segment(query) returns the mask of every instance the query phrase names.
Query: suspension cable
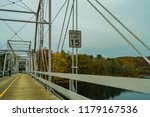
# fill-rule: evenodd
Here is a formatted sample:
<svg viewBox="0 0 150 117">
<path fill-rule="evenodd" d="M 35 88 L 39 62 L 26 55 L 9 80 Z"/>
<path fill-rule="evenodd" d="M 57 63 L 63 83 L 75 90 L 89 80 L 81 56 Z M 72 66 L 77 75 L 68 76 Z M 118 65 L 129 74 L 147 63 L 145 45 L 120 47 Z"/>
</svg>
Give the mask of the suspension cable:
<svg viewBox="0 0 150 117">
<path fill-rule="evenodd" d="M 61 11 L 64 7 L 66 3 L 68 0 L 66 0 L 56 15 L 52 21 L 51 24 L 53 24 L 56 19 Z"/>
<path fill-rule="evenodd" d="M 72 2 L 73 6 L 72 17 L 72 30 L 74 30 L 75 18 L 75 0 L 73 0 L 73 4 Z"/>
<path fill-rule="evenodd" d="M 64 45 L 67 33 L 70 22 L 71 18 L 71 15 L 73 11 L 73 3 L 71 8 L 69 17 L 66 29 L 63 41 L 61 51 L 63 50 Z"/>
<path fill-rule="evenodd" d="M 68 11 L 70 0 L 68 0 L 66 9 L 65 13 L 62 27 L 61 32 L 59 39 L 59 40 L 57 48 L 57 53 L 59 50 L 60 44 L 62 37 L 63 31 L 65 24 L 66 19 Z"/>
<path fill-rule="evenodd" d="M 76 30 L 78 30 L 78 0 L 76 0 Z"/>
<path fill-rule="evenodd" d="M 60 9 L 57 13 L 53 20 L 52 19 L 51 25 L 54 23 L 61 11 L 64 7 L 67 1 L 68 0 L 66 0 Z M 44 39 L 47 34 L 49 30 L 49 28 L 48 28 L 44 35 Z"/>
<path fill-rule="evenodd" d="M 135 47 L 123 34 L 110 22 L 101 11 L 96 8 L 93 3 L 92 3 L 88 0 L 87 0 L 96 11 L 109 23 L 121 36 L 135 51 L 144 58 L 144 60 L 148 62 L 150 66 L 150 60 L 139 51 L 138 48 Z"/>
<path fill-rule="evenodd" d="M 146 48 L 150 51 L 150 49 L 140 38 L 136 35 L 128 28 L 126 27 L 128 26 L 126 26 L 115 16 L 103 5 L 97 0 L 94 0 L 105 10 L 117 21 L 118 21 L 118 23 L 122 25 L 134 38 L 135 36 L 135 40 L 136 39 Z"/>
</svg>

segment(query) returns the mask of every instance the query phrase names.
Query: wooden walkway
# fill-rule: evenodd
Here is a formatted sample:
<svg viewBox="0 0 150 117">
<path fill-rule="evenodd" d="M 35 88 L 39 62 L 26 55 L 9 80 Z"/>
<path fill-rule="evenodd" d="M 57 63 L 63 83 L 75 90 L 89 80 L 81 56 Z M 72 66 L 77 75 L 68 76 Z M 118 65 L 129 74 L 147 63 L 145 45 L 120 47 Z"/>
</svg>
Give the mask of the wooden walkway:
<svg viewBox="0 0 150 117">
<path fill-rule="evenodd" d="M 49 92 L 38 82 L 30 76 L 25 74 L 17 74 L 10 77 L 11 78 L 6 78 L 0 79 L 0 100 L 59 100 L 56 96 Z"/>
</svg>

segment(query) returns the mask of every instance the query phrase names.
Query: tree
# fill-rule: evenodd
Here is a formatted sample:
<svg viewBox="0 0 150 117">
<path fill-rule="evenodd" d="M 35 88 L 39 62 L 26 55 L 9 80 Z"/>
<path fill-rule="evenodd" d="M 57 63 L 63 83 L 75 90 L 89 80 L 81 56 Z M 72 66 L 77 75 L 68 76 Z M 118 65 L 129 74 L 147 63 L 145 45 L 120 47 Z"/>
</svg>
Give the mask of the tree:
<svg viewBox="0 0 150 117">
<path fill-rule="evenodd" d="M 2 71 L 4 64 L 4 62 L 5 54 L 4 54 L 0 56 L 0 71 Z"/>
<path fill-rule="evenodd" d="M 61 52 L 53 53 L 52 60 L 52 68 L 53 72 L 70 73 L 68 72 L 72 71 L 70 70 L 71 68 L 71 59 L 70 55 L 66 53 L 63 51 Z"/>
<path fill-rule="evenodd" d="M 78 73 L 83 74 L 92 74 L 93 72 L 93 58 L 90 56 L 85 54 L 81 54 L 77 57 L 80 58 L 78 60 L 78 64 L 79 70 L 78 68 Z"/>
<path fill-rule="evenodd" d="M 98 54 L 96 58 L 102 58 L 102 55 L 100 54 Z"/>
</svg>

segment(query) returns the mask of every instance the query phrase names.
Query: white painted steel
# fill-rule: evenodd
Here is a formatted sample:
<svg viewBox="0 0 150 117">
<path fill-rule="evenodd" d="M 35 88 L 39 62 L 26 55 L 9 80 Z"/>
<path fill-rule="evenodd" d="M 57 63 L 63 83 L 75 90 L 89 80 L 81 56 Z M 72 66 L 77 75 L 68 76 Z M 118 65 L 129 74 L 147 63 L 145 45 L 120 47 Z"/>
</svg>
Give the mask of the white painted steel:
<svg viewBox="0 0 150 117">
<path fill-rule="evenodd" d="M 55 84 L 50 82 L 50 81 L 42 79 L 41 77 L 37 77 L 36 75 L 32 75 L 32 76 L 45 84 L 51 87 L 52 88 L 65 96 L 70 99 L 77 100 L 89 100 L 89 98 L 83 96 L 71 91 L 64 88 Z"/>
<path fill-rule="evenodd" d="M 76 80 L 90 83 L 101 85 L 113 87 L 118 88 L 134 91 L 139 92 L 146 93 L 150 94 L 150 79 L 136 78 L 126 77 L 122 77 L 106 76 L 90 75 L 76 74 L 60 73 L 51 73 L 51 74 L 40 72 L 35 72 L 38 73 L 48 75 L 54 76 L 57 77 L 64 78 L 72 80 Z"/>
</svg>

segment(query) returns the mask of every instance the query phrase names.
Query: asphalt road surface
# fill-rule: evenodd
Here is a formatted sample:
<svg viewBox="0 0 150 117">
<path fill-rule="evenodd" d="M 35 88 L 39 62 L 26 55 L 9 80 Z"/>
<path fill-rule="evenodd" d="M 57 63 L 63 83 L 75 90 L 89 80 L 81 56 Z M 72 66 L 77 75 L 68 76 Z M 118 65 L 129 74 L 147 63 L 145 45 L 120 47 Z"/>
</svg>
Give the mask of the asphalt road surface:
<svg viewBox="0 0 150 117">
<path fill-rule="evenodd" d="M 1 78 L 0 81 L 0 100 L 58 100 L 58 98 L 54 95 L 48 91 L 38 82 L 30 76 L 26 74 L 17 74 L 15 75 L 10 76 L 12 77 Z"/>
</svg>

